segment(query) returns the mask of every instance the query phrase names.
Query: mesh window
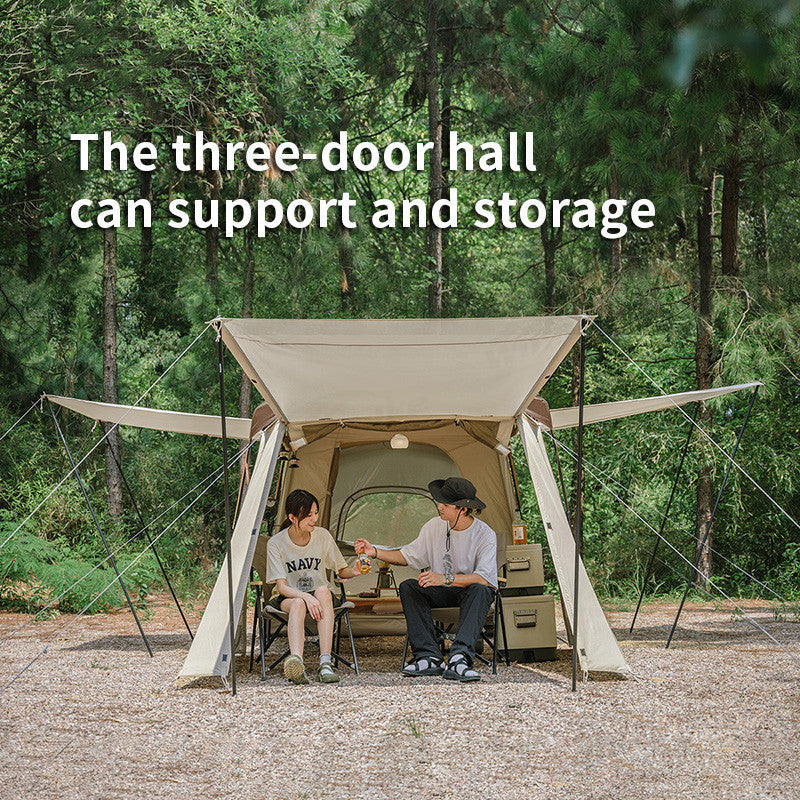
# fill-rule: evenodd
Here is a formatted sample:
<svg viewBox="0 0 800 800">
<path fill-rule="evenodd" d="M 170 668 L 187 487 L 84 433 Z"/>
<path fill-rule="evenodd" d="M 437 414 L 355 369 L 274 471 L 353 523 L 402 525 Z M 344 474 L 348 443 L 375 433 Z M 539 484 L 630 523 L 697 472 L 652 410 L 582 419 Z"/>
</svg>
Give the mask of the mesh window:
<svg viewBox="0 0 800 800">
<path fill-rule="evenodd" d="M 349 510 L 341 534 L 341 538 L 351 541 L 361 537 L 381 547 L 394 548 L 407 544 L 416 538 L 422 525 L 438 513 L 435 504 L 431 498 L 417 494 L 393 491 L 368 494 L 355 500 Z"/>
</svg>

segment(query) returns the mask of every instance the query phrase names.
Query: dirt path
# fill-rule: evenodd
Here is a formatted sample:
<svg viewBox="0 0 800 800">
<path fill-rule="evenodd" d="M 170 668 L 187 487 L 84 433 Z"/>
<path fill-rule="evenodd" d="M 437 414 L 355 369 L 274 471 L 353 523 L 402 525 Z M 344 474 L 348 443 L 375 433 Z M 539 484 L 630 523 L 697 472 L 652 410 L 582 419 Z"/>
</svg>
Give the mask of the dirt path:
<svg viewBox="0 0 800 800">
<path fill-rule="evenodd" d="M 237 697 L 210 688 L 175 689 L 175 679 L 188 649 L 188 637 L 176 612 L 162 601 L 145 625 L 156 655 L 149 659 L 128 613 L 87 616 L 50 641 L 67 618 L 31 624 L 0 645 L 0 680 L 3 686 L 47 646 L 46 651 L 0 695 L 0 798 L 261 798 L 268 800 L 291 798 L 542 798 L 758 800 L 788 800 L 800 797 L 800 665 L 738 616 L 700 604 L 686 609 L 671 649 L 663 646 L 676 607 L 650 606 L 629 635 L 630 612 L 608 614 L 636 680 L 591 680 L 570 692 L 570 652 L 561 642 L 558 662 L 503 668 L 474 685 L 456 685 L 433 677 L 410 682 L 397 674 L 403 639 L 390 637 L 357 640 L 362 675 L 344 674 L 339 686 L 293 687 L 276 674 L 264 682 L 240 659 Z M 800 624 L 797 617 L 779 618 L 763 603 L 745 601 L 748 612 L 800 659 Z M 28 617 L 0 614 L 0 638 Z"/>
</svg>

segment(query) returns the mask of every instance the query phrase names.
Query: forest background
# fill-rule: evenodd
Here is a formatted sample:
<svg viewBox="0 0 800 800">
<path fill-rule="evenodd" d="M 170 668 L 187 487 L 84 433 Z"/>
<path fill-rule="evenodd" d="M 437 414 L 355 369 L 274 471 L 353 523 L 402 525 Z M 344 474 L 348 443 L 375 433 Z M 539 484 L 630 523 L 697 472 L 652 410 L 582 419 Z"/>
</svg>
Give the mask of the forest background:
<svg viewBox="0 0 800 800">
<path fill-rule="evenodd" d="M 791 517 L 798 518 L 800 221 L 800 28 L 795 3 L 775 0 L 651 4 L 643 0 L 496 2 L 166 0 L 6 0 L 0 10 L 0 117 L 0 370 L 0 605 L 31 611 L 65 591 L 58 608 L 81 608 L 114 578 L 106 563 L 78 586 L 69 586 L 106 556 L 78 486 L 72 477 L 20 528 L 70 466 L 46 405 L 4 436 L 43 392 L 133 404 L 215 315 L 296 318 L 508 316 L 577 313 L 598 315 L 587 341 L 586 402 L 599 402 L 741 382 L 763 381 L 736 458 Z M 455 188 L 466 205 L 481 197 L 626 199 L 648 196 L 657 208 L 655 227 L 614 240 L 570 228 L 374 228 L 362 217 L 357 228 L 243 230 L 228 239 L 215 228 L 170 229 L 164 211 L 170 199 L 327 199 L 347 192 L 365 203 L 378 197 L 436 200 Z M 578 498 L 570 457 L 561 455 L 569 508 L 584 503 L 586 565 L 603 596 L 630 597 L 639 590 L 654 537 L 662 519 L 689 424 L 676 410 L 587 427 L 585 456 L 597 469 Z M 293 173 L 214 170 L 179 172 L 165 159 L 154 172 L 79 170 L 73 134 L 106 131 L 130 146 L 152 140 L 164 152 L 179 134 L 226 142 L 294 142 L 310 153 L 347 130 L 351 144 L 432 141 L 436 145 L 426 171 L 325 172 L 310 161 Z M 123 568 L 145 549 L 135 506 L 126 494 L 118 460 L 146 520 L 160 515 L 220 464 L 219 441 L 123 428 L 80 467 L 95 509 Z M 771 596 L 735 565 L 793 599 L 800 588 L 800 529 L 738 470 L 730 472 L 701 565 L 715 585 L 696 579 L 696 592 Z M 689 570 L 675 551 L 692 561 L 727 467 L 721 453 L 697 435 L 691 443 L 664 534 L 676 550 L 663 547 L 646 588 L 652 594 L 676 592 Z M 224 552 L 223 496 L 219 485 L 199 499 L 160 540 L 160 553 L 184 598 L 203 597 Z M 208 334 L 149 392 L 145 406 L 218 414 L 216 350 Z M 533 133 L 537 172 L 450 170 L 449 132 L 464 141 L 503 141 L 510 130 Z M 78 230 L 70 221 L 69 206 L 79 198 L 151 199 L 156 214 L 152 227 Z M 701 406 L 699 422 L 731 452 L 752 398 L 744 391 Z M 577 403 L 578 363 L 564 363 L 543 393 L 553 408 Z M 71 451 L 81 458 L 102 433 L 87 420 L 66 413 L 58 417 Z M 227 369 L 228 413 L 247 417 L 259 400 L 237 370 Z M 157 565 L 149 553 L 126 573 L 140 601 L 161 585 Z M 542 542 L 532 489 L 518 468 L 529 535 Z M 112 590 L 91 605 L 99 611 L 122 601 Z M 607 482 L 633 513 L 601 485 Z"/>
</svg>

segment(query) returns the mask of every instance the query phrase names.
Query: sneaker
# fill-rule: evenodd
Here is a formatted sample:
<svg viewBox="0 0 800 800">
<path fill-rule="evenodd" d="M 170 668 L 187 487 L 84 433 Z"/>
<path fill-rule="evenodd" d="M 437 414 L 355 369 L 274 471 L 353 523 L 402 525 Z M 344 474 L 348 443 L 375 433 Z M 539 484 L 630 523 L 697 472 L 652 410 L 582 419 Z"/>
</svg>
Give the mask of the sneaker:
<svg viewBox="0 0 800 800">
<path fill-rule="evenodd" d="M 411 677 L 428 676 L 432 675 L 436 676 L 441 675 L 445 671 L 441 660 L 424 657 L 406 665 L 400 673 L 404 676 Z"/>
<path fill-rule="evenodd" d="M 302 658 L 291 653 L 284 661 L 284 676 L 294 684 L 308 684 L 309 680 L 307 676 Z"/>
<path fill-rule="evenodd" d="M 340 679 L 338 674 L 330 662 L 325 662 L 320 664 L 317 676 L 319 681 L 323 683 L 332 683 L 339 682 Z"/>
<path fill-rule="evenodd" d="M 444 669 L 442 674 L 445 679 L 463 682 L 471 682 L 480 681 L 480 674 L 472 668 L 463 654 L 456 654 L 449 659 L 446 669 Z"/>
</svg>

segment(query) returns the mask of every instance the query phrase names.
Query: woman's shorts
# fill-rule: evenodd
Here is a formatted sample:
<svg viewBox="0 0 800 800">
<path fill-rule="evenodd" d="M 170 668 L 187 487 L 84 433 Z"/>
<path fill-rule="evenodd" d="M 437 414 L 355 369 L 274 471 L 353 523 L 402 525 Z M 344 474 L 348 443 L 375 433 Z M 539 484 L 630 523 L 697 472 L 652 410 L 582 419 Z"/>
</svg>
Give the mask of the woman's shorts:
<svg viewBox="0 0 800 800">
<path fill-rule="evenodd" d="M 281 604 L 283 600 L 288 599 L 280 594 L 276 594 L 271 596 L 267 602 L 270 607 L 278 611 L 282 611 Z M 342 605 L 343 602 L 340 594 L 335 593 L 332 589 L 333 603 L 333 607 L 337 608 Z"/>
</svg>

